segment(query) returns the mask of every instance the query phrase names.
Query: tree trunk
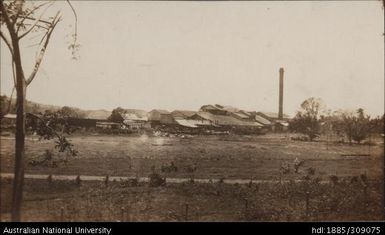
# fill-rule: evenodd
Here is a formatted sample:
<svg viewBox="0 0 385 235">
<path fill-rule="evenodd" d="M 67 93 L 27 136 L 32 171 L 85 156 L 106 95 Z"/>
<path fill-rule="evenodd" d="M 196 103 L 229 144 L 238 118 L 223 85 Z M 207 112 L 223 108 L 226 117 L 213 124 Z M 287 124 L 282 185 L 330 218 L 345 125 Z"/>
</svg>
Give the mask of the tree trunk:
<svg viewBox="0 0 385 235">
<path fill-rule="evenodd" d="M 20 51 L 19 46 L 18 40 L 12 40 L 13 44 L 14 52 L 14 60 L 16 71 L 16 89 L 17 93 L 16 108 L 16 123 L 15 146 L 15 154 L 14 177 L 13 188 L 12 205 L 12 209 L 11 213 L 12 221 L 16 222 L 21 220 L 21 209 L 23 192 L 24 176 L 25 135 L 25 115 L 24 111 L 25 107 L 26 87 L 21 61 Z"/>
</svg>

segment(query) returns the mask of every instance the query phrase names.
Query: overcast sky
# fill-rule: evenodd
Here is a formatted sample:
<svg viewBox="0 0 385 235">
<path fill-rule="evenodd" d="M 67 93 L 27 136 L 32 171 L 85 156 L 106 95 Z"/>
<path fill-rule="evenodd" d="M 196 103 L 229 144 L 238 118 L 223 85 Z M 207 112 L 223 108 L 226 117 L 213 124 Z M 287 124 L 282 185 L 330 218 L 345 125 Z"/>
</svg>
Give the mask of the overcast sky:
<svg viewBox="0 0 385 235">
<path fill-rule="evenodd" d="M 280 66 L 285 68 L 284 112 L 293 115 L 301 102 L 311 96 L 322 98 L 329 108 L 355 109 L 361 107 L 373 115 L 384 114 L 384 12 L 380 1 L 361 1 L 357 2 L 341 1 L 265 2 L 110 2 L 72 1 L 78 15 L 78 40 L 81 45 L 78 60 L 72 60 L 68 48 L 69 35 L 73 30 L 74 18 L 69 7 L 62 2 L 58 3 L 63 10 L 63 20 L 55 31 L 40 70 L 28 90 L 27 99 L 46 104 L 73 106 L 86 109 L 104 109 L 111 110 L 117 106 L 150 110 L 154 108 L 198 110 L 201 105 L 210 103 L 236 106 L 242 109 L 278 112 L 278 79 Z M 9 95 L 13 85 L 11 74 L 9 52 L 2 41 L 1 50 L 1 93 Z M 33 42 L 23 38 L 25 74 L 29 74 L 35 54 L 30 46 Z"/>
</svg>

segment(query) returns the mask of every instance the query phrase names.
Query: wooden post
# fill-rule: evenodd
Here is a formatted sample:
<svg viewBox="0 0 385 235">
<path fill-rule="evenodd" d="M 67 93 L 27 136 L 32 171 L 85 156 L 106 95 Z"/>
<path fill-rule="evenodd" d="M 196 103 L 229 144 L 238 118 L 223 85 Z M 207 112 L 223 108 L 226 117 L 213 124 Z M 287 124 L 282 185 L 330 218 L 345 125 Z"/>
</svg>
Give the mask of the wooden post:
<svg viewBox="0 0 385 235">
<path fill-rule="evenodd" d="M 105 186 L 108 186 L 109 180 L 109 175 L 107 175 L 105 179 Z"/>
<path fill-rule="evenodd" d="M 185 221 L 188 221 L 188 216 L 189 204 L 186 203 L 185 206 Z"/>
<path fill-rule="evenodd" d="M 124 222 L 125 220 L 124 211 L 125 213 L 125 208 L 123 207 L 121 207 L 121 222 Z"/>
<path fill-rule="evenodd" d="M 75 180 L 76 183 L 79 187 L 81 183 L 80 175 L 78 175 Z"/>
<path fill-rule="evenodd" d="M 288 206 L 291 207 L 291 193 L 288 193 L 287 202 Z"/>
<path fill-rule="evenodd" d="M 305 209 L 306 211 L 305 212 L 306 218 L 308 221 L 309 213 L 309 196 L 310 194 L 307 190 L 306 195 L 306 203 L 305 201 L 306 205 Z"/>
<path fill-rule="evenodd" d="M 72 218 L 73 221 L 78 221 L 80 217 L 80 210 L 75 210 L 77 211 L 74 211 Z"/>
<path fill-rule="evenodd" d="M 248 216 L 248 201 L 246 198 L 245 200 L 244 215 L 246 219 Z"/>
<path fill-rule="evenodd" d="M 129 205 L 126 210 L 126 218 L 127 222 L 130 222 L 131 220 L 131 212 L 130 214 L 131 210 L 131 208 Z"/>
<path fill-rule="evenodd" d="M 50 174 L 47 179 L 49 185 L 53 184 L 52 183 L 52 174 Z"/>
<path fill-rule="evenodd" d="M 368 186 L 365 182 L 364 189 L 364 193 L 366 199 L 367 197 L 367 190 Z"/>
<path fill-rule="evenodd" d="M 64 207 L 61 207 L 60 210 L 60 222 L 64 222 Z"/>
</svg>

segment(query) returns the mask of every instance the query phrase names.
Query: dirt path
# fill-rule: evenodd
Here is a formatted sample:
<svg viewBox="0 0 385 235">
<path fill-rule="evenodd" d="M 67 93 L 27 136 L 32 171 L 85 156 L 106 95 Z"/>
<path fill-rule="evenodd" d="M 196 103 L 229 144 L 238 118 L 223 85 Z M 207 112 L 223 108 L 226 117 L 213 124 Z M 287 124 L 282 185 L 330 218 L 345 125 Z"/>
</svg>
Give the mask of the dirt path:
<svg viewBox="0 0 385 235">
<path fill-rule="evenodd" d="M 81 181 L 105 181 L 107 176 L 96 176 L 82 175 L 80 177 Z M 223 183 L 230 184 L 249 184 L 251 179 L 223 179 Z M 75 175 L 52 175 L 52 180 L 74 180 L 78 177 Z M 49 175 L 43 174 L 25 174 L 25 179 L 35 179 L 46 180 Z M 184 183 L 189 182 L 190 178 L 166 178 L 166 183 Z M 109 176 L 109 181 L 124 181 L 130 179 L 134 179 L 134 177 L 116 176 Z M 201 183 L 218 183 L 221 179 L 194 179 L 194 182 Z M 263 183 L 272 183 L 272 184 L 281 182 L 278 180 L 252 180 L 252 183 L 260 184 Z M 0 173 L 0 178 L 4 178 L 11 179 L 14 177 L 14 173 Z M 149 177 L 139 177 L 138 180 L 140 182 L 149 182 Z M 289 183 L 289 180 L 282 180 L 281 183 Z M 304 180 L 295 180 L 294 182 L 298 183 Z M 329 183 L 329 181 L 322 181 L 319 183 Z"/>
</svg>

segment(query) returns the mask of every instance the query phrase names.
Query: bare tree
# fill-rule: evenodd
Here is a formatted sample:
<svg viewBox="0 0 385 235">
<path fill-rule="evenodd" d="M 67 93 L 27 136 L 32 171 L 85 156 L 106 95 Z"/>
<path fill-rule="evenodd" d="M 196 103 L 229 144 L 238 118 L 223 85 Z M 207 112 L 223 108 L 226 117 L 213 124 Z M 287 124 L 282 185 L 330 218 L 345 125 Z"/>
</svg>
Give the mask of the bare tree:
<svg viewBox="0 0 385 235">
<path fill-rule="evenodd" d="M 58 11 L 53 14 L 46 14 L 46 12 L 54 3 L 54 1 L 45 1 L 38 4 L 34 4 L 28 3 L 24 0 L 18 0 L 8 1 L 0 0 L 0 23 L 1 27 L 0 34 L 1 38 L 9 49 L 12 59 L 12 70 L 14 77 L 14 83 L 16 90 L 16 112 L 15 155 L 14 177 L 12 203 L 12 221 L 20 221 L 20 217 L 24 179 L 25 132 L 25 112 L 26 94 L 27 88 L 35 78 L 41 64 L 52 34 L 55 28 L 61 19 L 61 12 Z M 22 60 L 20 44 L 21 40 L 27 36 L 37 32 L 43 33 L 37 46 L 37 56 L 32 70 L 27 77 L 22 65 Z M 76 49 L 76 32 L 75 32 L 73 49 Z M 72 5 L 67 1 L 73 10 Z"/>
</svg>

